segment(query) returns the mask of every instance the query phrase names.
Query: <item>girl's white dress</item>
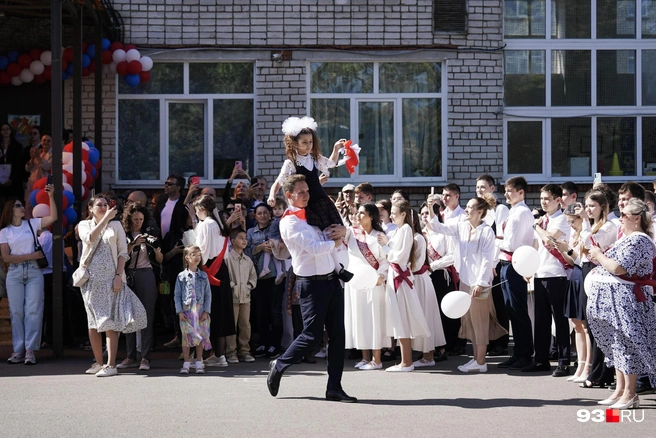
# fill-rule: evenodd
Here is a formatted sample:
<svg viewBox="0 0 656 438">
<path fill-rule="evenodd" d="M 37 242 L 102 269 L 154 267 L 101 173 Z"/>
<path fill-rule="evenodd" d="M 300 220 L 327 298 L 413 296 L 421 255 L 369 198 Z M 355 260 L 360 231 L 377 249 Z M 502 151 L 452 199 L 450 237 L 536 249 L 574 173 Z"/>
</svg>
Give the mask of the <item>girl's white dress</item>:
<svg viewBox="0 0 656 438">
<path fill-rule="evenodd" d="M 346 348 L 355 348 L 361 350 L 376 350 L 391 346 L 391 338 L 386 334 L 385 311 L 385 284 L 369 289 L 355 290 L 350 283 L 345 283 L 344 291 L 345 295 L 345 342 Z M 379 266 L 376 272 L 387 277 L 389 265 L 386 256 L 377 240 L 380 231 L 372 230 L 371 234 L 366 235 L 366 243 L 378 262 Z M 368 263 L 358 246 L 357 240 L 352 228 L 347 228 L 346 241 L 348 248 L 349 266 L 353 266 L 353 261 L 357 260 L 363 263 Z M 353 275 L 359 275 L 356 271 Z"/>
<path fill-rule="evenodd" d="M 425 317 L 430 332 L 430 336 L 417 338 L 412 341 L 412 349 L 426 353 L 433 351 L 435 347 L 445 345 L 446 341 L 442 324 L 438 302 L 434 287 L 430 277 L 429 269 L 422 273 L 418 273 L 422 268 L 426 260 L 426 241 L 423 235 L 416 233 L 414 234 L 415 248 L 415 263 L 412 264 L 412 270 L 415 280 L 415 289 Z"/>
<path fill-rule="evenodd" d="M 386 287 L 386 313 L 387 335 L 397 339 L 425 337 L 432 335 L 426 321 L 415 287 L 415 279 L 410 269 L 410 259 L 413 242 L 413 231 L 408 224 L 404 225 L 396 230 L 388 243 L 388 261 L 390 265 Z M 394 279 L 399 276 L 391 264 L 396 264 L 408 279 L 409 283 L 404 279 L 395 290 Z"/>
</svg>

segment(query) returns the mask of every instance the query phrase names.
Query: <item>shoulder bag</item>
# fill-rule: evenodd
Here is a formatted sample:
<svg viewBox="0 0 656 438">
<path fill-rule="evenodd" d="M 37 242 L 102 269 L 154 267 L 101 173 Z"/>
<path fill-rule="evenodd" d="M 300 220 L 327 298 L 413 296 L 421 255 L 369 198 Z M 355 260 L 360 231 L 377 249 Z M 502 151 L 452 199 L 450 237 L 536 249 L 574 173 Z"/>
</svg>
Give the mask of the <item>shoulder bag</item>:
<svg viewBox="0 0 656 438">
<path fill-rule="evenodd" d="M 72 283 L 74 287 L 80 287 L 84 285 L 89 279 L 89 272 L 87 267 L 89 262 L 94 254 L 107 226 L 106 224 L 105 226 L 95 241 L 91 250 L 85 259 L 80 261 L 79 267 L 73 272 L 72 277 Z"/>
<path fill-rule="evenodd" d="M 37 264 L 40 269 L 44 269 L 48 267 L 49 263 L 47 259 L 43 250 L 42 246 L 37 242 L 35 234 L 32 226 L 30 220 L 27 220 L 28 224 L 29 227 L 33 236 L 35 249 L 35 252 L 41 252 L 44 256 L 36 260 Z"/>
</svg>

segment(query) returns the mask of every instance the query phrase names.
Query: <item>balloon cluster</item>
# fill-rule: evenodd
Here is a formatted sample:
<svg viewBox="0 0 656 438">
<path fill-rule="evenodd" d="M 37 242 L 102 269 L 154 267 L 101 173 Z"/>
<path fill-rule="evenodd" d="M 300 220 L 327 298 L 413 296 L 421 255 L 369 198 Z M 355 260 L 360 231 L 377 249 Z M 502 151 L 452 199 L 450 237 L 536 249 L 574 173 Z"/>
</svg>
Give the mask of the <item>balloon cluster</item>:
<svg viewBox="0 0 656 438">
<path fill-rule="evenodd" d="M 141 55 L 134 45 L 130 44 L 124 45 L 119 42 L 110 42 L 107 38 L 103 38 L 101 50 L 97 50 L 96 44 L 90 44 L 84 43 L 82 47 L 82 76 L 86 77 L 98 70 L 105 74 L 118 74 L 124 77 L 125 82 L 130 86 L 136 86 L 140 83 L 149 81 L 153 62 L 151 58 Z M 52 51 L 42 51 L 38 49 L 34 49 L 27 54 L 22 54 L 16 50 L 11 51 L 6 55 L 0 55 L 0 85 L 12 84 L 18 86 L 24 83 L 34 82 L 40 84 L 52 79 Z M 74 56 L 73 47 L 62 48 L 62 81 L 70 78 L 73 73 L 73 60 Z"/>
<path fill-rule="evenodd" d="M 62 170 L 63 188 L 62 205 L 63 215 L 62 219 L 65 227 L 69 223 L 74 223 L 77 219 L 77 214 L 73 207 L 75 200 L 74 192 L 71 184 L 73 183 L 73 175 L 76 170 L 73 165 L 73 144 L 72 142 L 65 145 L 62 156 Z M 90 141 L 82 142 L 82 161 L 79 168 L 82 184 L 81 200 L 83 201 L 89 198 L 91 186 L 99 174 L 101 167 L 100 153 Z M 30 202 L 34 207 L 32 213 L 33 217 L 44 217 L 50 215 L 50 203 L 49 196 L 45 189 L 48 177 L 44 177 L 34 182 L 33 189 L 30 195 Z"/>
</svg>

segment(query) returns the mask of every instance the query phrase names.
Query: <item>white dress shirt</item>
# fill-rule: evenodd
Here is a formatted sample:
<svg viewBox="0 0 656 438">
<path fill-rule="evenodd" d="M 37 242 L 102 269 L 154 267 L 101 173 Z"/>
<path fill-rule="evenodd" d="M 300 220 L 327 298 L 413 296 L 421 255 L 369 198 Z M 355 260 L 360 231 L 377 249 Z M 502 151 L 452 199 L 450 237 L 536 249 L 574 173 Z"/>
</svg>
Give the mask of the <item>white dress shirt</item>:
<svg viewBox="0 0 656 438">
<path fill-rule="evenodd" d="M 518 248 L 525 245 L 529 246 L 533 246 L 534 234 L 533 225 L 534 219 L 530 209 L 526 205 L 524 201 L 520 201 L 510 209 L 508 218 L 505 222 L 505 226 L 503 239 L 497 239 L 495 243 L 499 250 L 506 251 L 499 254 L 499 259 L 505 261 L 509 261 L 509 255 L 506 253 L 512 253 Z M 503 222 L 500 227 L 504 228 Z"/>
<path fill-rule="evenodd" d="M 496 236 L 503 237 L 503 229 L 502 225 L 507 219 L 509 215 L 509 211 L 508 207 L 502 204 L 497 204 L 495 208 L 489 210 L 484 218 L 484 220 L 491 228 L 493 224 L 496 224 Z"/>
<path fill-rule="evenodd" d="M 535 239 L 538 240 L 538 253 L 540 260 L 540 265 L 534 277 L 540 278 L 567 277 L 567 271 L 563 265 L 545 246 L 537 231 L 535 231 Z M 563 234 L 558 240 L 569 240 L 570 227 L 565 216 L 561 210 L 557 210 L 552 216 L 546 215 L 542 221 L 548 220 L 546 231 L 553 236 L 559 231 Z"/>
<path fill-rule="evenodd" d="M 593 246 L 592 239 L 603 252 L 614 243 L 617 241 L 618 228 L 615 224 L 607 219 L 606 221 L 596 233 L 592 234 L 592 230 L 593 228 L 589 221 L 584 220 L 582 224 L 582 229 L 580 235 L 581 240 L 585 248 L 589 249 Z M 590 261 L 584 253 L 581 258 L 582 262 L 588 262 Z"/>
<path fill-rule="evenodd" d="M 443 219 L 444 223 L 451 220 L 452 221 L 459 221 L 463 219 L 465 214 L 465 212 L 459 204 L 454 210 L 450 210 L 448 207 L 442 212 L 443 214 Z"/>
<path fill-rule="evenodd" d="M 311 226 L 305 221 L 292 214 L 282 217 L 280 224 L 280 231 L 281 237 L 291 255 L 293 271 L 298 276 L 303 276 L 326 275 L 335 271 L 335 267 L 332 252 L 335 248 L 335 243 L 330 240 L 326 240 L 318 228 Z M 302 209 L 289 206 L 288 210 L 295 212 Z"/>
<path fill-rule="evenodd" d="M 202 263 L 204 266 L 208 260 L 217 257 L 222 250 L 225 242 L 226 237 L 222 236 L 220 230 L 218 223 L 210 217 L 207 218 L 199 222 L 194 230 L 195 240 L 195 244 L 201 249 Z"/>
<path fill-rule="evenodd" d="M 430 261 L 430 267 L 432 271 L 444 269 L 454 264 L 454 259 L 455 247 L 453 244 L 453 240 L 443 234 L 434 232 L 433 230 L 428 230 L 428 242 L 432 247 L 441 257 L 440 259 Z"/>
</svg>

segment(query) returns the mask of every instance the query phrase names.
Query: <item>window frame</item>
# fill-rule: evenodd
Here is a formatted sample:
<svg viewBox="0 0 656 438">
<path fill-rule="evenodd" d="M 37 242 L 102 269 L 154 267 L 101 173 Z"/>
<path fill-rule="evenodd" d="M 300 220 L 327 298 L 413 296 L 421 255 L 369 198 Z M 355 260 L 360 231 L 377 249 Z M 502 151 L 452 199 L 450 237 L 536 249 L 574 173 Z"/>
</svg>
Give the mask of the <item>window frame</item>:
<svg viewBox="0 0 656 438">
<path fill-rule="evenodd" d="M 430 59 L 399 61 L 394 59 L 372 60 L 360 61 L 374 64 L 373 69 L 373 93 L 311 93 L 311 63 L 348 63 L 359 62 L 354 60 L 328 60 L 320 58 L 307 58 L 306 63 L 306 107 L 311 108 L 311 99 L 349 99 L 350 127 L 351 139 L 357 139 L 359 134 L 358 121 L 358 103 L 367 101 L 386 102 L 394 101 L 394 117 L 395 121 L 394 130 L 394 173 L 390 175 L 360 175 L 357 167 L 355 173 L 349 177 L 330 177 L 327 186 L 341 186 L 347 183 L 357 183 L 366 182 L 383 184 L 387 185 L 392 184 L 403 186 L 427 186 L 435 182 L 443 182 L 447 180 L 447 167 L 448 158 L 447 153 L 449 137 L 448 114 L 449 109 L 448 96 L 448 59 Z M 419 177 L 403 177 L 402 102 L 404 98 L 433 98 L 440 99 L 441 147 L 441 176 Z M 380 93 L 379 88 L 379 65 L 386 63 L 441 63 L 440 93 Z"/>
<path fill-rule="evenodd" d="M 214 179 L 214 134 L 213 130 L 214 110 L 213 101 L 218 99 L 225 100 L 244 100 L 249 99 L 253 101 L 253 147 L 252 169 L 245 169 L 254 175 L 258 172 L 257 165 L 258 156 L 257 143 L 257 73 L 256 62 L 252 60 L 233 59 L 227 60 L 177 60 L 161 59 L 154 63 L 183 64 L 183 94 L 164 93 L 160 94 L 120 94 L 119 89 L 120 76 L 116 75 L 114 81 L 116 92 L 115 134 L 116 142 L 114 171 L 116 176 L 113 186 L 137 186 L 147 188 L 159 187 L 164 183 L 171 172 L 169 168 L 169 134 L 168 124 L 170 103 L 203 103 L 205 108 L 204 115 L 204 134 L 205 142 L 203 155 L 205 176 L 200 179 L 201 185 L 224 185 L 229 178 Z M 158 100 L 160 113 L 159 128 L 160 139 L 159 144 L 159 152 L 160 158 L 159 171 L 160 177 L 156 180 L 141 180 L 119 179 L 120 151 L 118 142 L 119 136 L 119 104 L 120 100 Z M 189 94 L 189 67 L 189 63 L 209 63 L 213 64 L 222 63 L 252 63 L 253 75 L 253 93 L 217 94 L 208 93 L 198 94 Z"/>
</svg>

